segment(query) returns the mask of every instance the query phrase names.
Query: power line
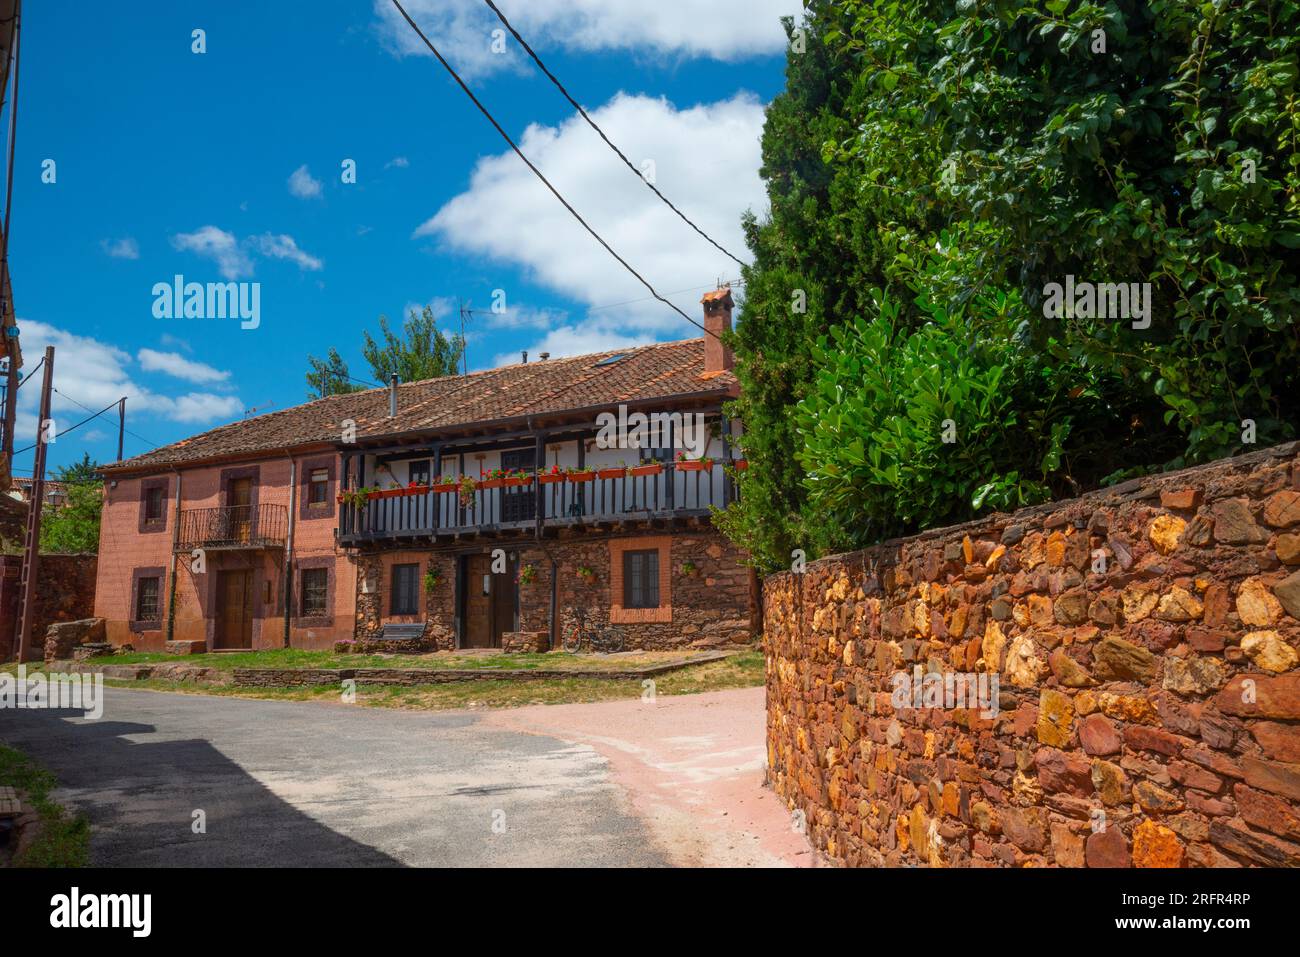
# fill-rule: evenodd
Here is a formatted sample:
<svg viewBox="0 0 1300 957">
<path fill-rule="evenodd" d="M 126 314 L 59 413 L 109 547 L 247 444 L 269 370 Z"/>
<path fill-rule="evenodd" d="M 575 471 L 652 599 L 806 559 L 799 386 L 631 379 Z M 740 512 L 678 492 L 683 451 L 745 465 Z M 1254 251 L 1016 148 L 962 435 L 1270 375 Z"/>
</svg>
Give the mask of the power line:
<svg viewBox="0 0 1300 957">
<path fill-rule="evenodd" d="M 598 234 L 528 158 L 510 136 L 475 95 L 465 82 L 423 32 L 406 11 L 398 0 L 391 1 L 411 27 L 469 98 L 516 154 L 580 224 L 630 273 L 650 292 L 653 298 L 665 304 L 707 335 L 715 335 L 663 296 Z"/>
<path fill-rule="evenodd" d="M 55 434 L 52 440 L 69 433 L 113 408 L 118 405 L 118 401 L 115 401 L 104 409 L 91 415 L 74 425 Z M 35 443 L 14 453 L 15 456 L 22 454 L 36 447 L 40 443 Z"/>
<path fill-rule="evenodd" d="M 657 197 L 698 234 L 717 249 L 742 267 L 746 264 L 707 234 L 661 193 L 637 168 L 629 159 L 608 137 L 551 71 L 545 65 L 527 42 L 513 26 L 492 0 L 483 0 L 516 39 L 541 70 L 588 124 L 623 162 Z"/>
<path fill-rule="evenodd" d="M 132 436 L 147 445 L 152 449 L 156 449 L 160 447 L 159 445 L 129 429 L 122 428 L 125 433 Z M 64 393 L 52 386 L 52 390 L 75 404 L 84 410 L 90 412 L 90 408 L 72 397 Z"/>
</svg>

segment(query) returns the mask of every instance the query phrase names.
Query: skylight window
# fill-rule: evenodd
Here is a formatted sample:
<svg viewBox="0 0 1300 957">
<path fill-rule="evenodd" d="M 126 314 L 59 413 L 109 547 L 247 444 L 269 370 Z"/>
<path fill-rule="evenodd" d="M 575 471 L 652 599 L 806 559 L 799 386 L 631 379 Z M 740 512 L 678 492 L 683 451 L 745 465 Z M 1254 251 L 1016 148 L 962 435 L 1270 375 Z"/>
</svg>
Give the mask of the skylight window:
<svg viewBox="0 0 1300 957">
<path fill-rule="evenodd" d="M 616 363 L 626 357 L 627 353 L 620 353 L 608 357 L 595 364 L 595 367 L 599 367 L 608 366 Z"/>
</svg>

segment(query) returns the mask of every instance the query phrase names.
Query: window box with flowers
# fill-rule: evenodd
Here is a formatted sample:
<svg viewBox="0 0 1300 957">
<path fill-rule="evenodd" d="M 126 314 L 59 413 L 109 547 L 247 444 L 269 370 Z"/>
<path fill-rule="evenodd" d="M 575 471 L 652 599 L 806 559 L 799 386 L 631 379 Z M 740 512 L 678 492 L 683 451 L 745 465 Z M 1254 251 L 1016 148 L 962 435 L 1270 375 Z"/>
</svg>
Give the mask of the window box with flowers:
<svg viewBox="0 0 1300 957">
<path fill-rule="evenodd" d="M 567 472 L 567 480 L 572 483 L 583 483 L 593 481 L 596 477 L 595 471 L 584 467 L 580 468 L 574 467 Z"/>
<path fill-rule="evenodd" d="M 619 466 L 602 468 L 597 471 L 598 478 L 602 480 L 623 478 L 627 471 L 626 465 L 619 464 Z"/>
<path fill-rule="evenodd" d="M 656 462 L 635 466 L 629 469 L 630 475 L 637 477 L 658 475 L 662 473 L 663 467 L 661 463 Z"/>
<path fill-rule="evenodd" d="M 565 477 L 564 471 L 557 464 L 549 470 L 537 475 L 537 480 L 539 484 L 556 484 L 564 481 Z"/>
<path fill-rule="evenodd" d="M 454 476 L 444 476 L 441 480 L 432 486 L 432 490 L 437 493 L 445 493 L 457 491 L 460 483 Z"/>
<path fill-rule="evenodd" d="M 713 464 L 713 459 L 706 457 L 698 459 L 687 459 L 684 452 L 678 452 L 676 460 L 676 469 L 681 472 L 698 471 L 711 471 Z"/>
</svg>

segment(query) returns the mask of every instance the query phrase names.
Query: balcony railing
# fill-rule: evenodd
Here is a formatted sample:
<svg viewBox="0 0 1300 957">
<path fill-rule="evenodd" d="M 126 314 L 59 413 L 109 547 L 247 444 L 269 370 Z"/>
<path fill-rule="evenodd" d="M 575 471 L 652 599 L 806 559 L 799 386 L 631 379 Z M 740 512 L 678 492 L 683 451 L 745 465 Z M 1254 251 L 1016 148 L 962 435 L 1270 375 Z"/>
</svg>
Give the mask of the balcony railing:
<svg viewBox="0 0 1300 957">
<path fill-rule="evenodd" d="M 180 517 L 180 527 L 176 547 L 178 551 L 189 551 L 195 548 L 222 549 L 250 549 L 283 547 L 286 541 L 287 529 L 287 507 L 278 503 L 182 510 Z"/>
<path fill-rule="evenodd" d="M 345 544 L 397 537 L 430 537 L 531 528 L 537 525 L 539 509 L 543 527 L 628 523 L 644 520 L 707 515 L 712 506 L 723 508 L 737 496 L 737 486 L 720 461 L 708 469 L 685 470 L 668 463 L 656 474 L 626 474 L 604 478 L 594 473 L 592 479 L 578 482 L 567 476 L 558 481 L 533 480 L 521 485 L 502 485 L 495 482 L 478 483 L 472 494 L 462 499 L 460 491 L 392 491 L 358 505 L 347 501 L 340 506 L 340 541 Z"/>
</svg>

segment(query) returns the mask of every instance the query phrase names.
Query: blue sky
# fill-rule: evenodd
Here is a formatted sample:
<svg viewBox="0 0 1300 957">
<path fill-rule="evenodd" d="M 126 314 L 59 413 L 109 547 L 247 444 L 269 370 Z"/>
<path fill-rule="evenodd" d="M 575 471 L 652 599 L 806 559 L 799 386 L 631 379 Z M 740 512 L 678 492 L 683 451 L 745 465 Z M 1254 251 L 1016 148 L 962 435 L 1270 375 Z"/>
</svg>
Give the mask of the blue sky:
<svg viewBox="0 0 1300 957">
<path fill-rule="evenodd" d="M 254 406 L 280 410 L 305 400 L 306 355 L 337 347 L 357 377 L 371 377 L 360 351 L 363 329 L 376 332 L 380 313 L 397 323 L 410 306 L 432 303 L 445 328 L 458 328 L 457 299 L 484 311 L 469 324 L 471 370 L 518 360 L 520 349 L 563 355 L 693 336 L 698 332 L 648 294 L 584 233 L 511 153 L 386 1 L 144 3 L 130 7 L 45 0 L 25 8 L 11 251 L 13 286 L 28 372 L 48 343 L 56 345 L 55 420 L 61 430 L 127 394 L 127 456 L 241 417 Z M 784 52 L 778 16 L 799 9 L 798 0 L 665 0 L 658 5 L 606 0 L 501 0 L 498 5 L 583 105 L 668 197 L 731 251 L 747 259 L 738 221 L 747 208 L 763 213 L 758 144 L 763 106 L 782 87 Z M 698 296 L 718 278 L 738 279 L 738 268 L 675 218 L 593 134 L 512 41 L 493 53 L 491 31 L 501 25 L 480 0 L 410 0 L 406 7 L 530 156 L 607 239 L 690 315 L 699 316 Z M 235 319 L 155 319 L 153 286 L 180 274 L 192 282 L 259 282 L 260 326 L 243 330 Z M 109 414 L 55 441 L 50 465 L 116 458 L 116 416 Z M 19 449 L 35 434 L 36 381 L 20 392 Z M 343 161 L 356 161 L 356 183 L 341 182 Z M 31 451 L 15 458 L 16 474 L 30 474 Z M 194 29 L 205 31 L 206 53 L 192 52 Z M 53 159 L 55 182 L 41 182 Z M 495 294 L 506 312 L 490 313 Z"/>
</svg>

